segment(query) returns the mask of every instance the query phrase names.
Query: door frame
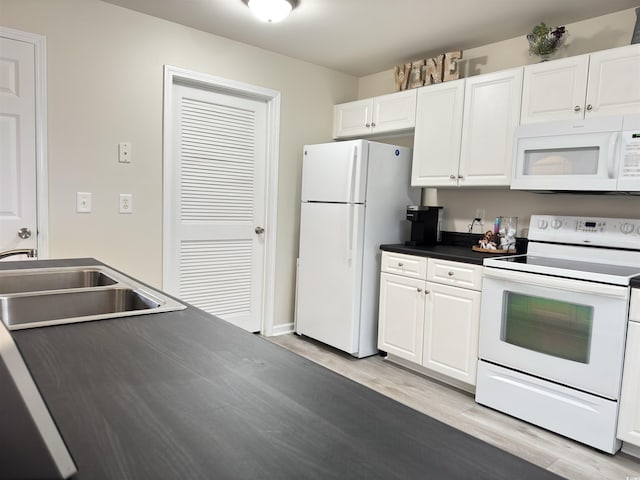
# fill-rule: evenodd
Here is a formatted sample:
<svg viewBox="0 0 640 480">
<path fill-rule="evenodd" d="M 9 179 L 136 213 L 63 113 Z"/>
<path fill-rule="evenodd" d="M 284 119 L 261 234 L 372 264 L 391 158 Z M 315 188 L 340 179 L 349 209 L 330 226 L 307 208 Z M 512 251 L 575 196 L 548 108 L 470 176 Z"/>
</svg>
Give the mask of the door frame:
<svg viewBox="0 0 640 480">
<path fill-rule="evenodd" d="M 267 105 L 266 190 L 265 194 L 266 204 L 264 232 L 265 246 L 263 277 L 263 293 L 260 306 L 262 319 L 260 333 L 267 336 L 272 336 L 275 312 L 276 247 L 278 175 L 280 125 L 280 92 L 257 86 L 167 65 L 164 67 L 163 150 L 163 254 L 162 263 L 163 286 L 168 280 L 167 266 L 171 252 L 168 247 L 171 236 L 167 226 L 171 217 L 170 213 L 175 206 L 170 202 L 176 183 L 170 167 L 171 154 L 174 150 L 172 135 L 175 120 L 173 87 L 176 83 L 226 94 L 264 101 Z"/>
<path fill-rule="evenodd" d="M 35 106 L 36 180 L 37 243 L 38 259 L 49 258 L 49 228 L 48 190 L 47 123 L 47 89 L 46 66 L 46 37 L 40 35 L 0 26 L 0 36 L 14 40 L 34 44 L 35 59 Z"/>
</svg>

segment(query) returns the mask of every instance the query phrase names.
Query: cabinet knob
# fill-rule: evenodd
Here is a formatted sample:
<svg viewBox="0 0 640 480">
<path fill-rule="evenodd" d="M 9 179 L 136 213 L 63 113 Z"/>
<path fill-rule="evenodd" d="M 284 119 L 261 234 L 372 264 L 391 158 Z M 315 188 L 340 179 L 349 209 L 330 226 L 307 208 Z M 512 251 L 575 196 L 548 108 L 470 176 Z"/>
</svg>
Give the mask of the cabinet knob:
<svg viewBox="0 0 640 480">
<path fill-rule="evenodd" d="M 587 104 L 586 110 L 588 111 L 592 111 L 593 107 L 590 103 L 588 106 Z"/>
<path fill-rule="evenodd" d="M 450 177 L 450 179 L 455 180 L 456 178 L 457 177 L 453 174 L 451 174 Z"/>
<path fill-rule="evenodd" d="M 577 112 L 579 112 L 581 110 L 581 106 L 578 105 L 574 107 L 574 111 Z"/>
<path fill-rule="evenodd" d="M 450 277 L 454 276 L 454 272 L 453 271 L 449 271 L 448 273 L 448 277 L 449 275 Z"/>
<path fill-rule="evenodd" d="M 371 125 L 371 127 L 375 127 L 376 126 L 375 122 L 372 122 Z"/>
<path fill-rule="evenodd" d="M 460 179 L 464 179 L 464 176 L 462 175 L 458 175 L 458 177 L 456 178 Z"/>
<path fill-rule="evenodd" d="M 421 288 L 417 288 L 417 292 L 420 293 L 422 292 L 422 289 Z"/>
<path fill-rule="evenodd" d="M 398 267 L 402 267 L 405 265 L 401 262 L 399 262 L 398 265 Z"/>
</svg>

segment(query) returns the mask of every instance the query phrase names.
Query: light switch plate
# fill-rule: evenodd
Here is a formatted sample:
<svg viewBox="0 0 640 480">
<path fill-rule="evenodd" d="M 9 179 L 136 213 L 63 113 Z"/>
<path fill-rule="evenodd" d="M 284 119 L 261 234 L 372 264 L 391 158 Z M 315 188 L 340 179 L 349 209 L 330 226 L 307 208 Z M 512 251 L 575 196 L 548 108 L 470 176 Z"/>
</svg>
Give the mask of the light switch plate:
<svg viewBox="0 0 640 480">
<path fill-rule="evenodd" d="M 131 163 L 131 142 L 120 142 L 118 145 L 118 159 L 120 163 Z"/>
<path fill-rule="evenodd" d="M 77 192 L 76 197 L 76 213 L 92 213 L 92 194 L 89 192 Z"/>
</svg>

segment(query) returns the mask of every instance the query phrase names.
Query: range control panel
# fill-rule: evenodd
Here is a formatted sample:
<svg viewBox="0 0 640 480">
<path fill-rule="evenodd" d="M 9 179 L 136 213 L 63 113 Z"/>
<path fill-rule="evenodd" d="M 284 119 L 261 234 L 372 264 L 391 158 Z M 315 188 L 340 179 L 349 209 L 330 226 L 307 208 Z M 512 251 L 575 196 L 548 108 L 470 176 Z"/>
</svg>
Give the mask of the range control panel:
<svg viewBox="0 0 640 480">
<path fill-rule="evenodd" d="M 539 215 L 531 215 L 528 239 L 534 241 L 542 241 L 580 245 L 589 245 L 619 248 L 640 249 L 640 219 L 607 218 L 603 217 L 586 217 Z"/>
</svg>

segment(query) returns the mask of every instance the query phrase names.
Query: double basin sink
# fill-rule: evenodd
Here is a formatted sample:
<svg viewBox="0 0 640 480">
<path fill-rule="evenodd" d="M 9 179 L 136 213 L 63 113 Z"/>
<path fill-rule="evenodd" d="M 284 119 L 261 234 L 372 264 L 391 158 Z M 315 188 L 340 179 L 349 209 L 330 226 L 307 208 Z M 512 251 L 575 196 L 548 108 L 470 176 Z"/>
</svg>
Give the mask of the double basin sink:
<svg viewBox="0 0 640 480">
<path fill-rule="evenodd" d="M 121 317 L 179 310 L 187 307 L 168 296 L 105 266 L 41 268 L 0 271 L 0 319 L 11 330 Z"/>
</svg>

